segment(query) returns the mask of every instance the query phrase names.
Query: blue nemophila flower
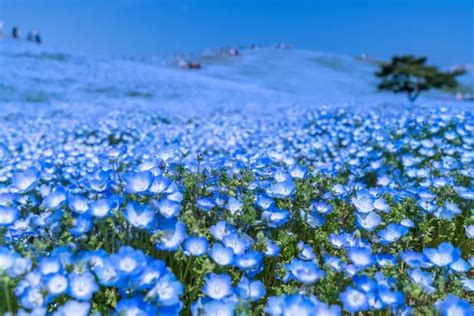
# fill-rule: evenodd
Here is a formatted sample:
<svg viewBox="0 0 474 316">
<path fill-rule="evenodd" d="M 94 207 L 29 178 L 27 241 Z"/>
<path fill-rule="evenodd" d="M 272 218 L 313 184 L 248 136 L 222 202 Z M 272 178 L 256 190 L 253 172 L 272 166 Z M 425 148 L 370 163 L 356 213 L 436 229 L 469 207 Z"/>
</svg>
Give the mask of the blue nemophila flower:
<svg viewBox="0 0 474 316">
<path fill-rule="evenodd" d="M 299 251 L 298 257 L 303 260 L 314 260 L 316 257 L 312 248 L 312 247 L 306 244 L 302 241 L 299 241 L 297 245 L 297 248 Z"/>
<path fill-rule="evenodd" d="M 157 249 L 161 250 L 172 251 L 176 251 L 184 241 L 186 237 L 186 228 L 184 224 L 178 220 L 172 218 L 168 219 L 163 219 L 159 221 L 157 229 L 160 233 L 160 237 L 156 244 Z"/>
<path fill-rule="evenodd" d="M 234 262 L 235 266 L 244 271 L 250 276 L 252 277 L 262 270 L 263 266 L 263 254 L 256 251 L 251 250 L 239 256 L 234 257 Z"/>
<path fill-rule="evenodd" d="M 209 244 L 208 240 L 204 237 L 196 237 L 190 236 L 185 241 L 183 246 L 184 254 L 192 256 L 201 256 L 207 253 L 208 249 L 208 244 Z"/>
<path fill-rule="evenodd" d="M 461 258 L 458 259 L 449 265 L 450 270 L 453 272 L 461 273 L 466 272 L 469 270 L 470 270 L 470 266 L 468 262 L 465 260 Z"/>
<path fill-rule="evenodd" d="M 38 269 L 40 273 L 44 275 L 53 274 L 60 272 L 63 268 L 61 262 L 59 258 L 53 257 L 45 257 L 39 262 Z"/>
<path fill-rule="evenodd" d="M 160 305 L 171 306 L 177 304 L 179 304 L 181 295 L 183 294 L 184 290 L 183 284 L 179 281 L 175 279 L 177 278 L 171 273 L 167 273 L 158 279 L 155 286 L 147 293 L 147 297 L 156 300 Z"/>
<path fill-rule="evenodd" d="M 284 210 L 275 208 L 273 209 L 262 212 L 262 219 L 269 227 L 273 228 L 277 228 L 287 223 L 289 220 L 291 214 L 288 210 Z"/>
<path fill-rule="evenodd" d="M 96 282 L 95 278 L 93 274 L 89 272 L 86 272 L 81 274 L 76 273 L 72 273 L 68 275 L 69 283 L 69 292 L 70 296 L 78 300 L 87 301 L 91 299 L 95 292 L 99 291 L 99 287 Z"/>
<path fill-rule="evenodd" d="M 377 290 L 378 286 L 377 282 L 373 279 L 369 277 L 366 275 L 357 275 L 352 278 L 355 286 L 359 289 L 367 293 L 370 292 Z"/>
<path fill-rule="evenodd" d="M 142 270 L 138 275 L 134 276 L 132 281 L 136 288 L 141 290 L 144 289 L 149 289 L 153 287 L 158 279 L 167 273 L 168 273 L 166 265 L 163 261 L 159 260 L 150 260 L 149 262 Z"/>
<path fill-rule="evenodd" d="M 472 305 L 468 302 L 452 294 L 448 294 L 444 299 L 436 302 L 435 306 L 439 313 L 443 316 L 469 316 L 473 315 L 474 311 Z"/>
<path fill-rule="evenodd" d="M 378 296 L 380 299 L 385 305 L 393 308 L 399 306 L 403 304 L 405 299 L 404 294 L 399 291 L 394 291 L 389 288 L 385 286 L 380 286 L 378 290 Z"/>
<path fill-rule="evenodd" d="M 67 316 L 71 315 L 80 316 L 85 316 L 89 315 L 90 307 L 91 309 L 91 304 L 88 302 L 81 302 L 72 300 L 68 300 L 64 305 L 59 307 L 57 311 L 53 313 L 53 316 Z"/>
<path fill-rule="evenodd" d="M 271 239 L 266 239 L 265 242 L 265 252 L 264 252 L 266 256 L 271 257 L 278 256 L 281 250 L 279 246 L 274 243 Z"/>
<path fill-rule="evenodd" d="M 203 304 L 201 309 L 204 315 L 209 316 L 234 316 L 235 314 L 236 306 L 237 306 L 236 302 L 224 300 L 212 300 L 208 301 Z M 195 314 L 198 315 L 200 314 Z"/>
<path fill-rule="evenodd" d="M 474 239 L 474 225 L 469 225 L 465 227 L 466 235 L 469 239 Z"/>
<path fill-rule="evenodd" d="M 470 292 L 474 292 L 474 279 L 470 279 L 466 277 L 465 277 L 461 279 L 461 284 L 462 282 L 463 288 L 464 290 Z"/>
<path fill-rule="evenodd" d="M 138 194 L 147 192 L 151 185 L 153 181 L 153 177 L 152 173 L 148 171 L 142 172 L 134 172 L 127 174 L 124 176 L 126 184 L 125 188 L 126 192 L 134 194 Z"/>
<path fill-rule="evenodd" d="M 154 211 L 146 204 L 141 204 L 134 202 L 129 202 L 126 207 L 124 216 L 128 222 L 131 226 L 136 227 L 140 229 L 150 229 L 153 224 L 154 224 L 156 216 Z"/>
<path fill-rule="evenodd" d="M 156 310 L 154 306 L 146 302 L 142 296 L 134 296 L 133 298 L 127 299 L 123 299 L 118 302 L 114 310 L 119 314 L 117 315 L 130 316 L 140 315 L 147 316 L 151 316 L 156 315 Z"/>
<path fill-rule="evenodd" d="M 343 304 L 345 310 L 351 313 L 356 313 L 360 311 L 367 311 L 369 308 L 368 299 L 365 293 L 362 292 L 351 287 L 347 287 L 345 291 L 340 294 L 340 298 Z"/>
<path fill-rule="evenodd" d="M 110 260 L 119 273 L 125 276 L 130 276 L 135 275 L 141 272 L 143 268 L 147 265 L 147 260 L 145 256 L 141 250 L 136 250 L 130 247 L 126 246 L 122 246 L 117 254 L 110 255 Z"/>
<path fill-rule="evenodd" d="M 382 244 L 387 244 L 395 242 L 408 233 L 408 228 L 405 226 L 399 224 L 393 223 L 389 223 L 384 229 L 380 230 L 377 234 L 381 239 Z"/>
<path fill-rule="evenodd" d="M 357 213 L 355 214 L 356 222 L 357 227 L 368 231 L 372 231 L 381 224 L 382 220 L 382 218 L 375 212 L 370 212 L 368 213 Z"/>
<path fill-rule="evenodd" d="M 274 200 L 265 194 L 259 194 L 256 200 L 256 204 L 260 209 L 265 210 L 266 210 L 274 206 L 275 202 Z"/>
<path fill-rule="evenodd" d="M 422 267 L 427 268 L 432 266 L 433 265 L 427 257 L 422 253 L 415 252 L 410 250 L 406 250 L 408 251 L 402 252 L 399 254 L 400 258 L 409 266 L 412 268 Z"/>
<path fill-rule="evenodd" d="M 267 193 L 270 197 L 283 199 L 291 196 L 294 194 L 295 188 L 293 181 L 286 181 L 282 182 L 278 182 L 274 184 L 269 188 L 268 187 Z"/>
<path fill-rule="evenodd" d="M 213 237 L 218 240 L 222 240 L 225 236 L 235 231 L 236 231 L 235 227 L 225 221 L 220 221 L 214 225 L 209 228 L 210 232 Z"/>
<path fill-rule="evenodd" d="M 210 211 L 210 210 L 216 206 L 215 202 L 210 198 L 206 197 L 201 197 L 196 200 L 196 204 L 199 210 L 206 212 Z"/>
<path fill-rule="evenodd" d="M 212 299 L 220 300 L 229 295 L 233 294 L 232 281 L 231 277 L 226 274 L 219 274 L 211 273 L 205 276 L 205 283 L 201 291 L 208 297 Z"/>
<path fill-rule="evenodd" d="M 256 301 L 260 299 L 264 296 L 266 292 L 264 284 L 258 280 L 250 280 L 244 276 L 239 282 L 235 290 L 236 292 L 242 299 L 250 301 Z"/>
<path fill-rule="evenodd" d="M 344 269 L 345 265 L 344 263 L 340 258 L 332 256 L 324 256 L 324 264 L 330 268 L 332 270 L 338 272 L 342 271 Z"/>
<path fill-rule="evenodd" d="M 393 255 L 389 254 L 384 254 L 378 253 L 380 254 L 376 254 L 376 256 L 377 264 L 382 267 L 393 266 L 395 266 L 397 262 L 397 258 Z"/>
<path fill-rule="evenodd" d="M 154 204 L 156 208 L 158 208 L 159 211 L 162 216 L 166 218 L 169 218 L 178 216 L 181 210 L 181 205 L 178 203 L 167 198 L 164 198 L 159 201 L 155 203 Z"/>
<path fill-rule="evenodd" d="M 153 181 L 150 186 L 148 191 L 154 194 L 161 194 L 165 192 L 173 184 L 172 180 L 166 177 L 162 176 L 156 176 L 158 177 L 154 177 Z"/>
<path fill-rule="evenodd" d="M 297 259 L 293 259 L 289 264 L 285 265 L 286 273 L 285 280 L 287 281 L 291 280 L 295 280 L 304 284 L 313 284 L 321 278 L 325 276 L 325 273 L 312 261 L 305 261 Z"/>
<path fill-rule="evenodd" d="M 274 316 L 289 315 L 310 316 L 315 315 L 316 308 L 316 304 L 311 300 L 299 294 L 293 294 L 293 295 L 272 296 L 268 300 L 264 310 L 268 314 Z"/>
<path fill-rule="evenodd" d="M 364 269 L 371 266 L 375 263 L 375 256 L 373 255 L 371 250 L 366 248 L 357 248 L 353 247 L 348 250 L 348 256 L 351 261 L 355 266 L 359 268 Z"/>
<path fill-rule="evenodd" d="M 14 173 L 12 176 L 12 186 L 18 190 L 18 192 L 23 193 L 27 192 L 34 188 L 40 177 L 40 174 L 38 170 L 34 168 L 29 168 L 22 172 Z"/>
<path fill-rule="evenodd" d="M 439 244 L 438 248 L 425 248 L 423 251 L 424 255 L 429 259 L 431 263 L 439 267 L 449 266 L 448 265 L 458 260 L 461 255 L 461 251 L 447 242 Z"/>
<path fill-rule="evenodd" d="M 247 248 L 247 244 L 245 240 L 238 235 L 240 234 L 234 233 L 230 233 L 223 237 L 222 240 L 223 245 L 232 249 L 235 255 L 241 255 L 245 252 Z"/>
<path fill-rule="evenodd" d="M 81 195 L 77 195 L 71 194 L 68 197 L 68 205 L 72 211 L 76 212 L 74 213 L 82 214 L 86 213 L 89 209 L 89 200 L 85 197 Z"/>
<path fill-rule="evenodd" d="M 60 274 L 54 274 L 47 277 L 46 286 L 48 293 L 54 296 L 64 294 L 68 288 L 68 280 L 64 275 Z"/>
<path fill-rule="evenodd" d="M 375 207 L 374 204 L 374 199 L 369 195 L 364 194 L 360 194 L 357 196 L 352 198 L 351 200 L 357 211 L 361 213 L 368 213 L 373 211 Z"/>
<path fill-rule="evenodd" d="M 215 243 L 211 248 L 209 252 L 209 255 L 213 260 L 215 262 L 219 265 L 224 266 L 228 265 L 232 262 L 234 257 L 234 253 L 232 248 L 223 246 L 221 243 Z"/>
<path fill-rule="evenodd" d="M 91 214 L 95 217 L 100 218 L 106 217 L 114 206 L 114 201 L 110 200 L 112 199 L 102 198 L 104 199 L 100 199 L 93 201 L 89 202 L 89 206 Z"/>
<path fill-rule="evenodd" d="M 243 203 L 237 199 L 233 197 L 229 197 L 227 202 L 226 205 L 226 209 L 233 215 L 242 213 L 241 212 L 243 207 Z"/>
<path fill-rule="evenodd" d="M 316 211 L 311 211 L 311 212 L 306 214 L 306 222 L 310 227 L 314 228 L 323 227 L 326 221 L 325 217 L 323 215 Z"/>
<path fill-rule="evenodd" d="M 429 294 L 433 294 L 436 290 L 433 286 L 433 276 L 428 272 L 423 271 L 419 268 L 415 268 L 410 271 L 409 272 L 410 279 L 415 283 L 419 285 L 423 290 L 424 291 Z"/>
<path fill-rule="evenodd" d="M 9 225 L 16 221 L 19 217 L 19 211 L 16 207 L 4 206 L 0 206 L 0 227 L 4 227 Z"/>
<path fill-rule="evenodd" d="M 91 231 L 93 226 L 93 220 L 91 216 L 87 214 L 84 214 L 73 218 L 73 225 L 70 230 L 71 234 L 76 237 L 82 235 Z"/>
<path fill-rule="evenodd" d="M 462 212 L 457 205 L 451 202 L 445 202 L 443 206 L 439 207 L 434 214 L 437 218 L 451 220 L 458 215 L 462 213 Z"/>
<path fill-rule="evenodd" d="M 311 210 L 312 210 L 324 215 L 326 215 L 332 212 L 333 211 L 333 207 L 329 204 L 325 202 L 315 202 L 310 206 Z"/>
<path fill-rule="evenodd" d="M 58 187 L 51 192 L 45 197 L 44 197 L 42 206 L 47 209 L 56 209 L 61 207 L 65 203 L 67 198 L 66 196 L 66 192 L 63 187 Z"/>
</svg>

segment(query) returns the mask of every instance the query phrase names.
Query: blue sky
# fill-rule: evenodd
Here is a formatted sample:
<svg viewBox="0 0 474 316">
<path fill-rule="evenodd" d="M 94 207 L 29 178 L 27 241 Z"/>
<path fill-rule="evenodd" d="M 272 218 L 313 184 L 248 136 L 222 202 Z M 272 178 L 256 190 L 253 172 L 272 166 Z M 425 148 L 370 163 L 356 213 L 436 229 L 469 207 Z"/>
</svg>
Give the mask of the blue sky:
<svg viewBox="0 0 474 316">
<path fill-rule="evenodd" d="M 474 62 L 474 0 L 323 0 L 305 1 L 301 0 L 285 1 L 255 0 L 229 1 L 130 0 L 0 0 L 0 19 L 4 21 L 7 29 L 16 24 L 24 31 L 30 28 L 40 28 L 46 45 L 74 52 L 107 55 L 169 55 L 181 52 L 197 52 L 207 48 L 215 48 L 223 45 L 286 42 L 300 48 L 354 55 L 364 52 L 382 58 L 401 53 L 427 54 L 434 63 L 443 64 Z"/>
</svg>

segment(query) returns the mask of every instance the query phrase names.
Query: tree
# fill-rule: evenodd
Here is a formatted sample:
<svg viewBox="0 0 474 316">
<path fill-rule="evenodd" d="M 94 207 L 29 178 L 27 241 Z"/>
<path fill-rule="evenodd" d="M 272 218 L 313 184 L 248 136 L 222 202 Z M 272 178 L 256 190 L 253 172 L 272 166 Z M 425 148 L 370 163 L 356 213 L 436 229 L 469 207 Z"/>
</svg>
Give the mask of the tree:
<svg viewBox="0 0 474 316">
<path fill-rule="evenodd" d="M 461 75 L 466 73 L 466 69 L 460 68 L 446 72 L 442 72 L 435 67 L 426 65 L 427 57 L 417 57 L 411 55 L 393 56 L 391 62 L 379 62 L 380 69 L 375 73 L 377 77 L 382 79 L 378 86 L 378 90 L 387 90 L 396 93 L 407 93 L 408 97 L 411 102 L 415 101 L 421 92 L 432 89 L 455 89 L 459 86 L 456 78 Z"/>
</svg>

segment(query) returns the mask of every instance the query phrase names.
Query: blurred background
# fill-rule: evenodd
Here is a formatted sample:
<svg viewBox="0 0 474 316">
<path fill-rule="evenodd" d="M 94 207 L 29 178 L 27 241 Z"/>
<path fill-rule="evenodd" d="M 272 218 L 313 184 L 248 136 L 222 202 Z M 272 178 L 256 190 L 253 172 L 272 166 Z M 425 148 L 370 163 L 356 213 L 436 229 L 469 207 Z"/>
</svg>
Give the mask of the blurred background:
<svg viewBox="0 0 474 316">
<path fill-rule="evenodd" d="M 0 18 L 4 23 L 4 32 L 8 32 L 16 25 L 23 34 L 32 29 L 40 30 L 42 39 L 48 46 L 67 51 L 90 54 L 130 56 L 167 56 L 181 52 L 198 52 L 208 48 L 220 47 L 224 45 L 253 44 L 269 45 L 273 43 L 287 42 L 299 48 L 351 55 L 367 54 L 381 58 L 387 58 L 395 54 L 409 53 L 429 56 L 431 61 L 440 65 L 449 65 L 455 63 L 471 63 L 474 59 L 474 0 L 306 0 L 284 0 L 280 1 L 256 0 L 193 0 L 0 0 Z"/>
</svg>

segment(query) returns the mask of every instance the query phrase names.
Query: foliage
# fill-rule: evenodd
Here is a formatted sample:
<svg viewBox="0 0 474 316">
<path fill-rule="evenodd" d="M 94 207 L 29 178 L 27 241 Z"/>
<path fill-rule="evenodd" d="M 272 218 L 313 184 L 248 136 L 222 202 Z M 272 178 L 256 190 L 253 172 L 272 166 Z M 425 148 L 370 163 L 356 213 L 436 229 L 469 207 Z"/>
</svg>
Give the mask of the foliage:
<svg viewBox="0 0 474 316">
<path fill-rule="evenodd" d="M 466 73 L 465 69 L 459 68 L 452 71 L 448 71 L 444 72 L 433 66 L 426 65 L 427 57 L 417 57 L 410 55 L 404 55 L 402 56 L 393 56 L 391 62 L 383 62 L 379 63 L 380 69 L 376 72 L 376 76 L 382 80 L 378 86 L 378 90 L 384 90 L 391 91 L 395 93 L 407 93 L 408 97 L 411 102 L 415 101 L 421 92 L 433 89 L 454 89 L 458 87 L 457 77 Z"/>
</svg>

